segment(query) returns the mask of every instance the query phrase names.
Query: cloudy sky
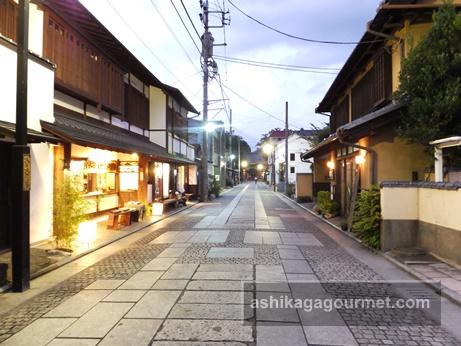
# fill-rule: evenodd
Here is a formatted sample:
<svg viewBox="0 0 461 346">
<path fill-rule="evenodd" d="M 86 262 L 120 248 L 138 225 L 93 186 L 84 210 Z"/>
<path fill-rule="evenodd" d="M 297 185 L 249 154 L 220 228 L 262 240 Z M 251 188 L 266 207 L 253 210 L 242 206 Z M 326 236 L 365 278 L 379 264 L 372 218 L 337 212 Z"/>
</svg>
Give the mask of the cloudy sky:
<svg viewBox="0 0 461 346">
<path fill-rule="evenodd" d="M 196 44 L 200 48 L 200 42 L 188 19 L 180 0 L 80 0 L 101 22 L 163 82 L 179 88 L 198 110 L 202 110 L 202 79 L 200 71 L 200 55 L 171 3 L 173 2 L 189 30 Z M 289 102 L 290 128 L 309 128 L 310 123 L 320 124 L 328 119 L 324 116 L 315 114 L 315 110 L 336 75 L 269 69 L 217 60 L 225 97 L 229 98 L 228 107 L 232 108 L 234 130 L 254 147 L 261 135 L 272 128 L 284 126 L 285 101 Z M 286 0 L 282 1 L 268 0 L 231 0 L 240 9 L 264 23 L 293 35 L 320 40 L 339 41 L 357 41 L 363 35 L 367 21 L 373 18 L 381 0 L 331 0 L 325 1 L 303 0 Z M 310 43 L 289 38 L 269 30 L 245 17 L 225 0 L 209 0 L 210 11 L 224 8 L 230 11 L 231 25 L 226 27 L 225 34 L 227 47 L 214 47 L 214 55 L 273 63 L 328 68 L 340 68 L 353 49 L 354 45 L 331 45 Z M 200 35 L 204 29 L 198 15 L 201 11 L 199 0 L 182 0 Z M 227 114 L 222 109 L 222 101 L 210 104 L 209 117 L 229 124 Z M 210 85 L 210 99 L 217 100 L 223 98 L 219 84 L 214 79 Z M 216 43 L 224 43 L 223 29 L 211 29 Z M 211 15 L 210 25 L 219 25 L 218 15 Z M 245 101 L 234 93 L 244 97 Z"/>
</svg>

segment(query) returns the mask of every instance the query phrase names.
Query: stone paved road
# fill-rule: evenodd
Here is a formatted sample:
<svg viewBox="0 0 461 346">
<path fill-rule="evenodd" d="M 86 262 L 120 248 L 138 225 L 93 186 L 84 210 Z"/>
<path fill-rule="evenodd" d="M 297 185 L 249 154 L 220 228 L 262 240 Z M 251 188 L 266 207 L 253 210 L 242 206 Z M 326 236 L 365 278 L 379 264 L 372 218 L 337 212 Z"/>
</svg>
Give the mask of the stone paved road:
<svg viewBox="0 0 461 346">
<path fill-rule="evenodd" d="M 346 247 L 347 242 L 333 236 L 332 229 L 292 203 L 268 190 L 265 186 L 252 184 L 237 187 L 213 202 L 200 204 L 159 224 L 153 225 L 148 235 L 125 249 L 110 256 L 0 317 L 0 340 L 6 345 L 277 345 L 461 345 L 448 330 L 456 321 L 443 327 L 437 325 L 430 316 L 413 310 L 392 311 L 373 308 L 363 310 L 351 307 L 337 307 L 328 312 L 321 310 L 308 311 L 305 306 L 285 309 L 256 309 L 250 305 L 253 298 L 266 299 L 281 297 L 310 299 L 388 297 L 401 297 L 391 286 L 381 284 L 387 279 L 373 265 L 373 255 L 361 249 L 355 257 Z M 438 301 L 431 291 L 420 289 L 426 297 Z M 461 319 L 460 310 L 451 308 L 452 317 Z"/>
</svg>

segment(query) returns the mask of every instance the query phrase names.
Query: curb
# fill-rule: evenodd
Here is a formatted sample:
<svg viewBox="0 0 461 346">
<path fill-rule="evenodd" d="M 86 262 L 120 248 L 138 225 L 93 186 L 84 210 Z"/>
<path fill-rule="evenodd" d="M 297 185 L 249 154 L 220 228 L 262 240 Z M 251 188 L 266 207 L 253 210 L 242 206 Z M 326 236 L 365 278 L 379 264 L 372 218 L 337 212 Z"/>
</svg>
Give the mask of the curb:
<svg viewBox="0 0 461 346">
<path fill-rule="evenodd" d="M 200 201 L 191 205 L 185 207 L 161 218 L 157 220 L 145 225 L 137 230 L 122 236 L 119 238 L 111 240 L 79 254 L 74 257 L 71 257 L 55 264 L 45 268 L 37 272 L 30 276 L 30 280 L 33 280 L 37 278 L 72 262 L 96 251 L 107 246 L 138 232 L 157 223 L 191 208 L 200 203 Z M 9 284 L 0 287 L 0 293 L 6 292 L 11 289 L 11 285 Z"/>
<path fill-rule="evenodd" d="M 286 196 L 281 193 L 277 193 L 278 197 L 282 196 L 286 199 L 294 203 L 299 207 L 307 211 L 318 219 L 329 225 L 342 234 L 347 236 L 355 241 L 372 252 L 379 255 L 400 269 L 404 271 L 412 276 L 417 279 L 421 281 L 432 289 L 438 294 L 446 298 L 455 304 L 461 307 L 461 296 L 454 291 L 447 287 L 442 285 L 441 281 L 439 281 L 442 288 L 441 290 L 437 285 L 430 281 L 428 281 L 428 278 L 423 275 L 412 269 L 408 266 L 398 261 L 389 255 L 381 251 L 372 248 L 368 246 L 361 241 L 352 234 L 343 231 L 337 226 L 305 207 L 301 205 L 294 200 Z"/>
</svg>

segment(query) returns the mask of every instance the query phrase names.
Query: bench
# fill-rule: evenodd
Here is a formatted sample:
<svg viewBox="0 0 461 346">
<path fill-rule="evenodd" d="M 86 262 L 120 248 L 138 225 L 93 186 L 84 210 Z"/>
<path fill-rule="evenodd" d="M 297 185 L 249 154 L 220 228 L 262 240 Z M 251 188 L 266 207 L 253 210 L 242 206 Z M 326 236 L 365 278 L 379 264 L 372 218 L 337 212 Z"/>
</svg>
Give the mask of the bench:
<svg viewBox="0 0 461 346">
<path fill-rule="evenodd" d="M 186 193 L 184 194 L 186 201 L 186 202 L 191 200 L 194 195 L 193 193 Z"/>
<path fill-rule="evenodd" d="M 107 223 L 107 227 L 113 229 L 117 230 L 123 226 L 127 226 L 131 224 L 131 210 L 129 209 L 116 209 L 108 212 L 109 217 Z"/>
<path fill-rule="evenodd" d="M 175 198 L 173 199 L 166 199 L 162 201 L 162 202 L 164 206 L 165 208 L 165 206 L 169 206 L 173 204 L 174 204 L 175 209 L 176 208 L 178 207 L 179 200 Z"/>
</svg>

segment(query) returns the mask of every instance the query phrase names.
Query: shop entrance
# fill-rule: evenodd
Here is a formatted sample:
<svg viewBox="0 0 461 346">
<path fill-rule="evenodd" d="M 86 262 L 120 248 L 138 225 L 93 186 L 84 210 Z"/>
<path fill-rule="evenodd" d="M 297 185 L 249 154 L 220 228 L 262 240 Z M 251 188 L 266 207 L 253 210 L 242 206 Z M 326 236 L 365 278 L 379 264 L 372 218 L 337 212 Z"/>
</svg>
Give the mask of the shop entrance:
<svg viewBox="0 0 461 346">
<path fill-rule="evenodd" d="M 12 160 L 12 145 L 7 143 L 0 142 L 0 162 L 4 162 L 4 169 L 0 170 L 0 243 L 0 251 L 11 247 L 10 239 L 11 240 L 11 224 L 10 211 L 11 207 L 10 192 L 10 188 Z"/>
</svg>

